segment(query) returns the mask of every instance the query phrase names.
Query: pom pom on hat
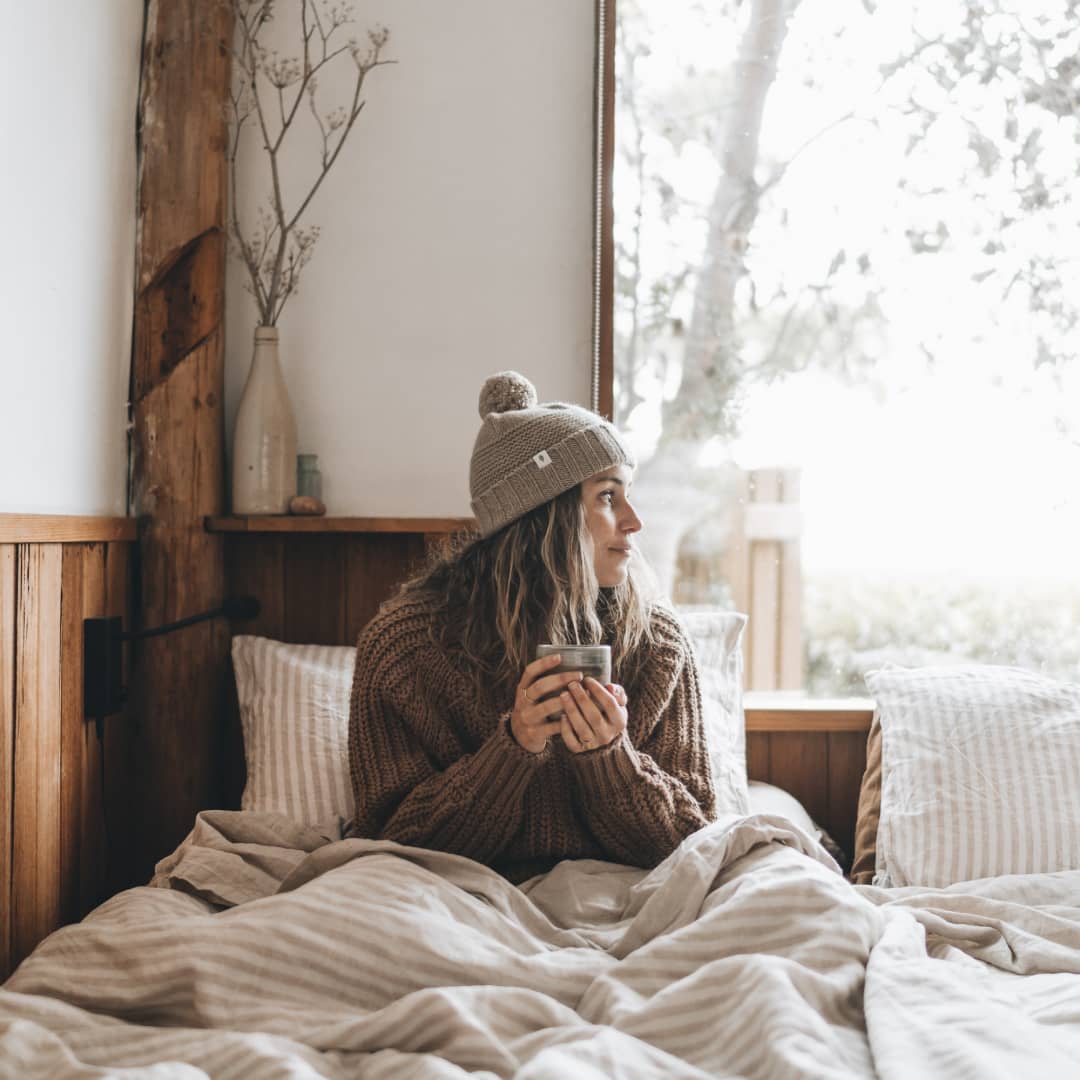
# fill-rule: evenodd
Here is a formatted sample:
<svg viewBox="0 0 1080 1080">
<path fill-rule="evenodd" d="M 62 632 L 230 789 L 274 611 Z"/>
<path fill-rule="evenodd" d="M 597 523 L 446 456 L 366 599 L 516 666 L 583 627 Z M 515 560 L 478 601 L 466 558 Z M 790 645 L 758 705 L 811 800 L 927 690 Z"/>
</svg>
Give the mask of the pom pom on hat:
<svg viewBox="0 0 1080 1080">
<path fill-rule="evenodd" d="M 529 408 L 536 406 L 538 399 L 536 390 L 528 379 L 513 370 L 494 374 L 486 380 L 481 390 L 479 401 L 479 412 L 482 419 L 493 413 L 501 413 Z"/>
</svg>

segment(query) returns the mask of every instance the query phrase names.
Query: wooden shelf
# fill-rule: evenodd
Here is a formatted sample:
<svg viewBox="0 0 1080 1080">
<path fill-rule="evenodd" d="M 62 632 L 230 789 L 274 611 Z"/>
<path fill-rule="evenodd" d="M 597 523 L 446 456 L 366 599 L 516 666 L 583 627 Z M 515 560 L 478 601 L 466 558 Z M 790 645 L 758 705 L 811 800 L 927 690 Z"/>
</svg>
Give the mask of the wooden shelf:
<svg viewBox="0 0 1080 1080">
<path fill-rule="evenodd" d="M 0 513 L 0 543 L 67 543 L 136 541 L 138 536 L 138 523 L 136 518 L 65 515 L 21 514 Z"/>
<path fill-rule="evenodd" d="M 206 517 L 205 524 L 207 531 L 225 533 L 400 533 L 413 534 L 436 533 L 456 533 L 475 529 L 475 520 L 471 518 L 395 517 L 343 517 L 287 515 L 237 516 Z"/>
<path fill-rule="evenodd" d="M 814 699 L 782 693 L 748 692 L 743 696 L 747 732 L 791 732 L 814 733 L 843 732 L 868 732 L 872 721 L 874 706 L 872 699 Z"/>
</svg>

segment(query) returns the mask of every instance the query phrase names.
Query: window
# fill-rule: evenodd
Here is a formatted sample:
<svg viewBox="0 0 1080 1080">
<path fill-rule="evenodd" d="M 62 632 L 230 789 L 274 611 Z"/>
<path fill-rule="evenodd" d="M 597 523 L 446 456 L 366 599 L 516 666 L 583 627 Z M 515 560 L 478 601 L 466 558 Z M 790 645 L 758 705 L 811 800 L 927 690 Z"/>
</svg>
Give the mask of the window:
<svg viewBox="0 0 1080 1080">
<path fill-rule="evenodd" d="M 884 662 L 927 663 L 949 659 L 1020 665 L 1070 679 L 1080 674 L 1080 287 L 1080 196 L 1075 179 L 1080 150 L 1080 4 L 1075 0 L 858 0 L 617 0 L 614 196 L 615 276 L 615 416 L 643 459 L 635 486 L 647 527 L 641 541 L 677 603 L 690 607 L 725 603 L 750 612 L 748 686 L 827 695 L 864 693 L 861 673 Z"/>
</svg>

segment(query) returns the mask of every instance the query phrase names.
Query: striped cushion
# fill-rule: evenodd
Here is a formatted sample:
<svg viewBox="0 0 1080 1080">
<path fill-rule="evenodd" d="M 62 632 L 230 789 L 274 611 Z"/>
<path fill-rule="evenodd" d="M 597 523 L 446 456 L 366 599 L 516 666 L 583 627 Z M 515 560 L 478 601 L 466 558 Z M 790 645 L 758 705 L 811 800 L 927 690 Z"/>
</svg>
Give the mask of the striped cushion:
<svg viewBox="0 0 1080 1080">
<path fill-rule="evenodd" d="M 746 764 L 745 722 L 742 699 L 743 687 L 743 660 L 741 641 L 748 616 L 739 612 L 719 610 L 679 612 L 692 644 L 698 662 L 703 712 L 718 813 L 732 812 L 742 814 L 750 813 Z"/>
<path fill-rule="evenodd" d="M 245 810 L 280 812 L 302 825 L 352 817 L 353 800 L 348 763 L 349 702 L 355 657 L 354 647 L 287 644 L 257 636 L 241 635 L 233 638 L 232 652 L 241 716 L 247 775 L 241 806 Z"/>
<path fill-rule="evenodd" d="M 867 674 L 866 682 L 877 703 L 882 733 L 882 788 L 875 885 L 941 887 L 960 881 L 1003 875 L 1080 869 L 1080 687 L 1015 668 L 969 665 L 918 669 L 888 668 Z"/>
</svg>

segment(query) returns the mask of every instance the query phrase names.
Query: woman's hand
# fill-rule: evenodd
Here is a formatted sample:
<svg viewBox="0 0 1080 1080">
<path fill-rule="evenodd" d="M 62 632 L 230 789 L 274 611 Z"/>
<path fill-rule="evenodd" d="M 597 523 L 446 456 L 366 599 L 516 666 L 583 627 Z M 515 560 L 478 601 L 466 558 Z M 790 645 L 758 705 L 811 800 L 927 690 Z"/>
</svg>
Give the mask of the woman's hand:
<svg viewBox="0 0 1080 1080">
<path fill-rule="evenodd" d="M 560 700 L 565 712 L 560 728 L 562 740 L 571 752 L 578 753 L 608 745 L 618 737 L 627 725 L 627 698 L 623 687 L 611 683 L 606 687 L 591 677 L 585 680 L 585 687 L 580 683 L 573 683 L 561 695 Z"/>
<path fill-rule="evenodd" d="M 561 658 L 557 653 L 535 660 L 526 667 L 517 688 L 514 707 L 510 722 L 511 733 L 520 746 L 532 753 L 540 753 L 545 749 L 548 739 L 560 731 L 561 720 L 551 718 L 564 710 L 558 692 L 571 683 L 580 684 L 581 672 L 544 673 L 558 666 Z M 551 698 L 543 700 L 549 693 Z"/>
</svg>

